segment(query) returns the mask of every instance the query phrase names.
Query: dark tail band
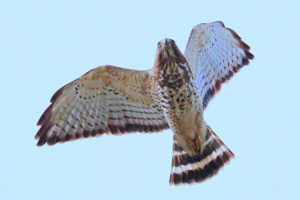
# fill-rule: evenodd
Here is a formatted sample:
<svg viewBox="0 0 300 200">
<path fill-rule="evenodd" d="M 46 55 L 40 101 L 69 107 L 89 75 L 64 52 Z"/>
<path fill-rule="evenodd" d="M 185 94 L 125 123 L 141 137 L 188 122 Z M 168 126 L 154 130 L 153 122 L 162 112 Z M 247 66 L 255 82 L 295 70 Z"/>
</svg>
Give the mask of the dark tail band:
<svg viewBox="0 0 300 200">
<path fill-rule="evenodd" d="M 177 142 L 174 137 L 173 149 L 172 168 L 170 178 L 170 184 L 178 185 L 179 184 L 190 184 L 194 182 L 201 182 L 211 177 L 217 173 L 234 155 L 212 130 L 208 125 L 207 130 L 206 141 L 204 144 L 204 148 L 202 153 L 199 152 L 195 155 L 189 155 L 179 146 Z"/>
</svg>

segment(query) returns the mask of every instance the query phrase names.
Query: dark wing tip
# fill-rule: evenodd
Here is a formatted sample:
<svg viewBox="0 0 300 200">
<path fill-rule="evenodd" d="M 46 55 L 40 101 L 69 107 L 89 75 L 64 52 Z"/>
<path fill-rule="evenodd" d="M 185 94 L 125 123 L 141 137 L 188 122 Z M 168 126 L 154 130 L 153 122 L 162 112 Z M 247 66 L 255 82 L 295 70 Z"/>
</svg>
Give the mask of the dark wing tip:
<svg viewBox="0 0 300 200">
<path fill-rule="evenodd" d="M 48 105 L 48 107 L 44 112 L 40 118 L 37 123 L 38 126 L 43 124 L 46 120 L 48 117 L 49 119 L 52 111 L 53 106 L 53 102 L 52 105 L 51 103 L 49 107 Z"/>
<path fill-rule="evenodd" d="M 210 24 L 214 23 L 218 23 L 223 27 L 225 27 L 224 23 L 221 21 L 213 21 L 215 22 L 211 22 Z"/>
<path fill-rule="evenodd" d="M 242 48 L 248 51 L 250 50 L 250 46 L 246 44 L 246 43 L 241 40 L 240 39 L 239 43 Z"/>
<path fill-rule="evenodd" d="M 48 140 L 48 138 L 47 134 L 48 130 L 52 127 L 52 124 L 48 122 L 48 119 L 40 128 L 36 135 L 35 134 L 35 139 L 39 140 L 38 141 L 37 146 L 41 146 L 45 144 Z"/>
<path fill-rule="evenodd" d="M 55 92 L 51 98 L 50 102 L 54 102 L 61 94 L 66 85 L 60 88 L 60 89 Z"/>
<path fill-rule="evenodd" d="M 244 65 L 248 65 L 249 64 L 249 60 L 246 58 L 242 58 L 242 64 Z"/>
<path fill-rule="evenodd" d="M 226 27 L 226 29 L 230 31 L 234 38 L 238 40 L 239 44 L 246 52 L 250 50 L 250 46 L 243 41 L 242 40 L 242 39 L 235 31 L 231 29 Z M 248 53 L 250 54 L 248 58 L 251 59 L 255 58 L 254 57 L 249 51 Z"/>
<path fill-rule="evenodd" d="M 52 95 L 54 96 L 52 96 L 50 101 L 51 103 L 55 101 L 62 93 L 65 88 L 73 82 L 72 80 L 71 82 L 63 86 Z"/>
<path fill-rule="evenodd" d="M 229 30 L 235 39 L 240 40 L 241 40 L 241 38 L 233 29 L 229 28 L 226 27 L 225 29 Z"/>
<path fill-rule="evenodd" d="M 253 60 L 254 59 L 254 55 L 248 51 L 245 52 L 245 53 L 248 59 Z"/>
<path fill-rule="evenodd" d="M 49 139 L 47 136 L 47 132 L 52 125 L 50 122 L 50 117 L 51 119 L 52 113 L 53 105 L 57 99 L 62 93 L 64 89 L 70 83 L 68 83 L 55 92 L 50 101 L 51 103 L 44 112 L 39 119 L 37 123 L 37 126 L 41 126 L 41 127 L 35 136 L 35 139 L 39 140 L 37 144 L 37 146 L 41 146 L 45 144 Z M 55 143 L 57 143 L 56 141 Z"/>
<path fill-rule="evenodd" d="M 44 145 L 47 141 L 48 140 L 42 140 L 40 139 L 37 143 L 36 145 L 39 146 L 39 147 Z"/>
<path fill-rule="evenodd" d="M 37 136 L 36 134 L 35 139 L 38 139 L 38 141 L 36 145 L 39 146 L 43 146 L 48 140 L 47 136 L 48 135 L 44 134 L 40 136 Z"/>
</svg>

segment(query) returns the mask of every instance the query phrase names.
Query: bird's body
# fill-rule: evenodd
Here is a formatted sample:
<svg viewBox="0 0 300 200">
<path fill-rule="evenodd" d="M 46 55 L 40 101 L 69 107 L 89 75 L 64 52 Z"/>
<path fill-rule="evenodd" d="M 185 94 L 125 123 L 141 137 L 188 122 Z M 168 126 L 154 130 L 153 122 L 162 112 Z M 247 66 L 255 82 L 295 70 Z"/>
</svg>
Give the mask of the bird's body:
<svg viewBox="0 0 300 200">
<path fill-rule="evenodd" d="M 102 66 L 89 71 L 81 77 L 64 86 L 55 93 L 51 99 L 51 104 L 45 111 L 38 122 L 41 127 L 35 138 L 39 140 L 37 145 L 40 146 L 46 143 L 50 145 L 75 139 L 104 134 L 120 134 L 132 132 L 156 132 L 170 128 L 174 134 L 172 166 L 170 184 L 175 184 L 200 182 L 216 174 L 222 166 L 232 158 L 233 154 L 205 122 L 203 118 L 203 113 L 209 101 L 220 88 L 222 83 L 226 81 L 244 65 L 249 63 L 249 59 L 253 59 L 253 55 L 249 52 L 249 48 L 233 30 L 224 27 L 222 21 L 205 24 L 199 24 L 193 28 L 184 56 L 180 51 L 172 39 L 164 39 L 159 42 L 153 68 L 151 70 L 141 71 L 125 69 L 109 65 Z"/>
<path fill-rule="evenodd" d="M 152 85 L 156 102 L 160 105 L 171 129 L 177 139 L 185 150 L 187 152 L 191 154 L 195 154 L 197 150 L 201 150 L 202 145 L 205 137 L 205 132 L 199 132 L 199 128 L 203 127 L 203 113 L 200 104 L 199 98 L 197 97 L 194 78 L 190 68 L 186 60 L 177 47 L 173 40 L 169 39 L 163 39 L 160 43 L 158 48 L 154 66 L 152 70 Z M 202 140 L 197 136 L 202 136 Z"/>
</svg>

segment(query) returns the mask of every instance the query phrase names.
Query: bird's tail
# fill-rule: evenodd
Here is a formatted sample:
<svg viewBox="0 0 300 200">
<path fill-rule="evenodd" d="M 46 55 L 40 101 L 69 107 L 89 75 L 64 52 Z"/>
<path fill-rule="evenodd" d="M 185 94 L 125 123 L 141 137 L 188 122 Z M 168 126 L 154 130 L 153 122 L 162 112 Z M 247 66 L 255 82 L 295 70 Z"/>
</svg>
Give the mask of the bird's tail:
<svg viewBox="0 0 300 200">
<path fill-rule="evenodd" d="M 207 127 L 206 141 L 204 142 L 202 154 L 199 150 L 196 155 L 191 155 L 186 153 L 178 144 L 174 136 L 173 141 L 173 147 L 172 168 L 169 183 L 174 185 L 183 184 L 187 183 L 190 184 L 194 182 L 201 182 L 211 177 L 216 174 L 223 167 L 225 163 L 229 162 L 230 159 L 234 157 L 234 155 L 229 149 L 218 137 L 212 130 L 208 125 Z"/>
</svg>

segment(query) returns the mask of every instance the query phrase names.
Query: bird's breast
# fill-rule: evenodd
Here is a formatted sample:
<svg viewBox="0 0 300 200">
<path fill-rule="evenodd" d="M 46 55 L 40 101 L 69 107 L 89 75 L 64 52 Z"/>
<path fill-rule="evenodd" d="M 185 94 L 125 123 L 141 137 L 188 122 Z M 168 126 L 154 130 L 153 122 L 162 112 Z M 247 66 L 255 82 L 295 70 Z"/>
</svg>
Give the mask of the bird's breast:
<svg viewBox="0 0 300 200">
<path fill-rule="evenodd" d="M 167 118 L 180 118 L 187 115 L 192 115 L 197 106 L 196 89 L 195 91 L 194 83 L 191 76 L 187 70 L 180 68 L 173 68 L 169 67 L 166 69 L 163 68 L 161 72 L 157 72 L 156 76 L 153 76 L 152 80 L 153 84 L 153 89 L 156 93 L 155 98 L 157 102 L 162 108 Z"/>
</svg>

